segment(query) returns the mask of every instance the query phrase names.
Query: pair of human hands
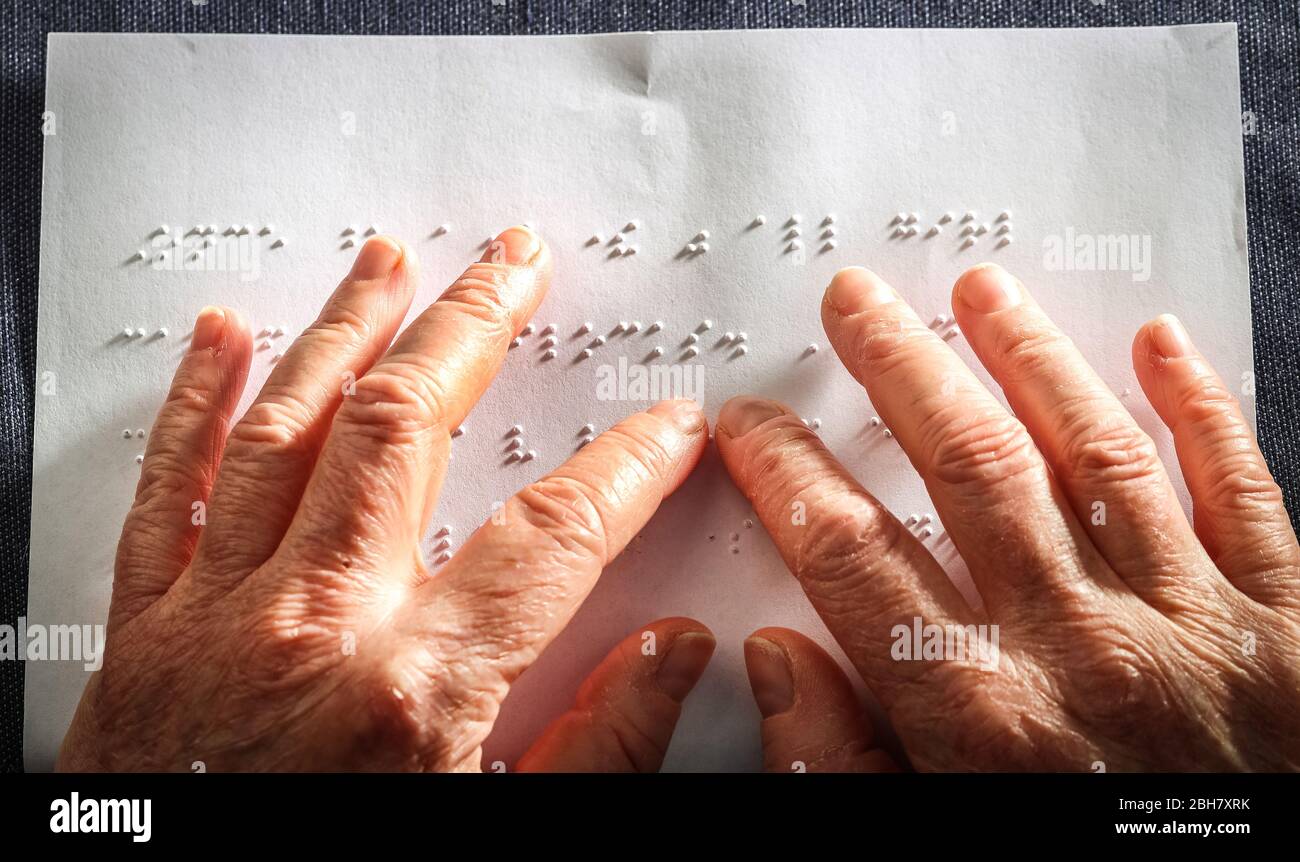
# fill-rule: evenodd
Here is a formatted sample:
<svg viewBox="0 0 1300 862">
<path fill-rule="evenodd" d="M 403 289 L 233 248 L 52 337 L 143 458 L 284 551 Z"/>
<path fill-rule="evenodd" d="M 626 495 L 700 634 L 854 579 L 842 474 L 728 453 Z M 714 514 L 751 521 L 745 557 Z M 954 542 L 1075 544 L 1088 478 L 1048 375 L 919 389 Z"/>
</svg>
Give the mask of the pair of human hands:
<svg viewBox="0 0 1300 862">
<path fill-rule="evenodd" d="M 530 229 L 513 227 L 397 337 L 418 283 L 415 255 L 395 240 L 371 237 L 317 319 L 284 354 L 245 416 L 232 424 L 253 353 L 249 327 L 232 309 L 205 308 L 149 438 L 136 497 L 119 542 L 104 664 L 89 682 L 58 759 L 61 769 L 241 770 L 474 770 L 508 688 L 567 624 L 602 572 L 693 469 L 709 441 L 706 419 L 692 401 L 665 402 L 625 419 L 510 500 L 433 576 L 423 564 L 419 543 L 440 493 L 453 433 L 482 394 L 549 287 L 551 253 Z M 959 594 L 928 550 L 850 475 L 796 416 L 777 403 L 742 396 L 722 407 L 715 436 L 723 460 L 826 625 L 886 712 L 913 767 L 936 770 L 1230 769 L 1294 769 L 1300 766 L 1300 552 L 1276 485 L 1233 398 L 1174 317 L 1162 316 L 1141 328 L 1132 362 L 1145 393 L 1172 433 L 1196 515 L 1189 525 L 1151 440 L 1014 277 L 985 264 L 965 272 L 952 292 L 955 320 L 1015 411 L 1011 414 L 885 282 L 860 267 L 837 273 L 821 305 L 826 334 L 916 468 L 983 601 L 975 609 Z M 552 723 L 515 769 L 645 771 L 659 768 L 681 707 L 715 649 L 707 627 L 674 617 L 632 633 L 591 673 L 571 710 Z M 744 655 L 761 719 L 767 769 L 894 770 L 840 666 L 805 636 L 771 627 L 747 638 Z M 927 626 L 999 626 L 999 662 L 896 660 L 894 628 L 920 618 Z"/>
</svg>

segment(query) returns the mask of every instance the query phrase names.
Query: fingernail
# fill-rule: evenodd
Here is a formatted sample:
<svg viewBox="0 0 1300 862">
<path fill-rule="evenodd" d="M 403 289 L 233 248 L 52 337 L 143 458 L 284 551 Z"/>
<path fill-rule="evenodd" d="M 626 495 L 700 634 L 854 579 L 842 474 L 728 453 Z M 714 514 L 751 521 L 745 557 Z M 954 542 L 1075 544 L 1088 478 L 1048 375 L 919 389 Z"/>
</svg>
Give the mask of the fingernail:
<svg viewBox="0 0 1300 862">
<path fill-rule="evenodd" d="M 958 282 L 957 289 L 958 298 L 968 306 L 979 312 L 990 313 L 1013 307 L 1022 301 L 1023 293 L 1018 281 L 998 264 L 985 263 L 971 269 L 962 275 Z"/>
<path fill-rule="evenodd" d="M 786 712 L 794 704 L 794 687 L 791 671 L 784 652 L 777 644 L 764 638 L 751 636 L 745 640 L 744 651 L 746 667 L 752 691 L 761 715 L 766 718 Z"/>
<path fill-rule="evenodd" d="M 679 635 L 673 640 L 656 673 L 656 681 L 660 688 L 674 700 L 679 702 L 685 699 L 702 675 L 714 651 L 716 643 L 712 635 L 706 632 L 686 632 Z"/>
<path fill-rule="evenodd" d="M 202 350 L 218 347 L 221 343 L 224 336 L 226 323 L 224 309 L 213 306 L 206 306 L 200 312 L 195 322 L 191 345 L 191 350 Z"/>
<path fill-rule="evenodd" d="M 837 272 L 827 289 L 826 298 L 832 307 L 843 317 L 859 313 L 880 305 L 898 300 L 898 295 L 892 288 L 872 272 L 862 267 L 848 267 Z"/>
<path fill-rule="evenodd" d="M 359 253 L 349 274 L 350 278 L 356 280 L 369 280 L 384 277 L 390 274 L 402 258 L 403 251 L 400 245 L 388 237 L 377 235 L 366 241 Z"/>
<path fill-rule="evenodd" d="M 1150 331 L 1153 344 L 1157 351 L 1166 358 L 1179 358 L 1191 355 L 1195 352 L 1189 335 L 1179 319 L 1171 314 L 1161 314 L 1155 321 Z"/>
<path fill-rule="evenodd" d="M 743 436 L 764 422 L 781 415 L 785 412 L 779 404 L 770 400 L 746 396 L 740 396 L 730 400 L 723 406 L 717 421 L 717 429 L 730 437 L 735 438 Z"/>
<path fill-rule="evenodd" d="M 659 402 L 649 410 L 652 414 L 669 419 L 682 433 L 691 433 L 699 429 L 703 423 L 703 414 L 699 405 L 691 399 L 679 399 Z"/>
<path fill-rule="evenodd" d="M 542 244 L 540 238 L 529 229 L 521 226 L 516 226 L 507 229 L 496 237 L 482 256 L 481 262 L 498 263 L 513 265 L 523 265 L 531 262 L 540 252 Z"/>
</svg>

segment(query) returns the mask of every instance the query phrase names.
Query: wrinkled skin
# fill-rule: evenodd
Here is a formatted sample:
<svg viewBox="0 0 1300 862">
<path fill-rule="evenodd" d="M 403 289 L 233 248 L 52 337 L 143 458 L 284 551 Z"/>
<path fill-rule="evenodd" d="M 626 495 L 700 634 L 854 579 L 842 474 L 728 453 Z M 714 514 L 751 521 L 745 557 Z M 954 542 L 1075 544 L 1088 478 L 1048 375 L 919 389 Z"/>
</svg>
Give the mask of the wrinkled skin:
<svg viewBox="0 0 1300 862">
<path fill-rule="evenodd" d="M 372 237 L 316 322 L 288 350 L 244 417 L 232 425 L 253 348 L 248 326 L 230 309 L 205 309 L 150 437 L 138 490 L 119 545 L 104 667 L 91 679 L 59 756 L 61 769 L 250 770 L 474 770 L 508 687 L 568 622 L 601 573 L 695 466 L 709 438 L 703 415 L 691 402 L 663 402 L 605 432 L 547 477 L 523 489 L 431 575 L 418 545 L 434 508 L 456 430 L 500 366 L 510 342 L 535 312 L 550 281 L 550 253 L 530 230 L 514 227 L 394 341 L 418 280 L 413 254 L 390 238 Z M 722 408 L 716 438 L 724 461 L 856 670 L 885 708 L 913 767 L 932 769 L 1295 769 L 1300 762 L 1296 657 L 1300 639 L 1300 555 L 1277 489 L 1233 400 L 1174 320 L 1161 317 L 1138 333 L 1133 359 L 1146 394 L 1173 432 L 1197 517 L 1188 525 L 1149 440 L 1016 282 L 988 265 L 963 275 L 952 302 L 963 331 L 1010 400 L 1013 418 L 886 285 L 864 269 L 842 270 L 827 293 L 822 316 L 831 340 L 927 483 L 941 521 L 970 568 L 983 605 L 974 610 L 954 588 L 928 550 L 847 474 L 796 416 L 774 402 L 739 397 Z M 575 701 L 511 770 L 652 771 L 660 766 L 683 701 L 707 665 L 715 642 L 701 623 L 672 617 L 629 634 L 590 675 Z M 760 629 L 744 645 L 769 770 L 894 770 L 843 670 L 812 640 L 785 629 Z M 998 624 L 1001 654 L 996 671 L 957 661 L 894 662 L 891 629 L 919 615 L 927 623 Z M 1091 522 L 1094 502 L 1106 503 L 1106 526 Z"/>
<path fill-rule="evenodd" d="M 318 319 L 287 351 L 242 421 L 226 431 L 244 384 L 252 347 L 248 326 L 230 309 L 205 309 L 150 437 L 136 499 L 120 540 L 104 665 L 89 683 L 61 752 L 59 767 L 74 770 L 473 770 L 510 683 L 563 628 L 602 571 L 692 469 L 707 442 L 707 427 L 697 404 L 664 402 L 602 434 L 552 474 L 520 491 L 431 577 L 418 544 L 445 473 L 451 438 L 542 299 L 550 274 L 550 252 L 527 228 L 511 228 L 391 344 L 416 289 L 416 264 L 409 250 L 384 237 L 371 238 Z M 524 769 L 655 771 L 667 746 L 682 700 L 705 668 L 715 644 L 706 627 L 675 617 L 630 634 L 589 677 L 572 711 L 556 721 L 516 767 Z M 195 514 L 195 500 L 206 503 L 206 525 Z"/>
<path fill-rule="evenodd" d="M 724 460 L 849 660 L 885 708 L 913 767 L 930 770 L 1295 770 L 1300 764 L 1300 553 L 1280 495 L 1236 403 L 1175 318 L 1163 315 L 1141 329 L 1133 346 L 1133 364 L 1148 399 L 1171 429 L 1196 515 L 1189 525 L 1152 442 L 1017 280 L 996 265 L 982 265 L 963 274 L 953 292 L 953 311 L 965 337 L 1008 398 L 1010 414 L 881 278 L 859 267 L 838 272 L 822 303 L 823 324 L 844 365 L 865 388 L 880 416 L 922 477 L 948 535 L 924 544 L 847 473 L 794 414 L 773 401 L 735 398 L 720 413 L 715 434 Z M 763 715 L 766 766 L 773 771 L 890 769 L 841 672 L 819 648 L 793 632 L 769 628 L 746 642 L 751 680 Z M 930 625 L 998 625 L 1000 660 L 993 670 L 974 661 L 900 661 L 892 659 L 893 627 L 917 618 Z M 972 609 L 931 556 L 956 548 L 968 566 L 983 607 Z"/>
</svg>

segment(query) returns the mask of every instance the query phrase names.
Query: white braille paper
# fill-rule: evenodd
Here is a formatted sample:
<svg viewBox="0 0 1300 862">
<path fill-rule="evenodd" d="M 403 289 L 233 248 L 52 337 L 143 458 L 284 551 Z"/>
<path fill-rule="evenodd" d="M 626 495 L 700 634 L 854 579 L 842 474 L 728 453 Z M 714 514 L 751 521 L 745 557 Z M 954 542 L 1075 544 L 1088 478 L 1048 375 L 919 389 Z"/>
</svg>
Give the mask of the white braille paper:
<svg viewBox="0 0 1300 862">
<path fill-rule="evenodd" d="M 903 453 L 831 350 L 820 350 L 819 297 L 838 267 L 865 263 L 895 284 L 926 321 L 948 312 L 951 285 L 963 268 L 991 258 L 1018 274 L 1118 392 L 1173 462 L 1168 438 L 1144 400 L 1130 366 L 1130 341 L 1139 324 L 1165 310 L 1181 316 L 1198 344 L 1250 404 L 1251 347 L 1236 32 L 1233 24 L 1153 29 L 707 32 L 554 37 L 408 38 L 53 34 L 49 46 L 42 224 L 29 623 L 92 624 L 105 620 L 116 541 L 137 480 L 144 442 L 121 431 L 151 424 L 199 308 L 213 302 L 238 307 L 253 324 L 301 332 L 351 263 L 362 227 L 402 237 L 420 256 L 424 278 L 415 309 L 434 299 L 501 228 L 528 221 L 549 241 L 555 257 L 555 283 L 541 313 L 556 323 L 554 347 L 526 335 L 459 437 L 435 522 L 464 537 L 489 516 L 493 504 L 568 458 L 581 442 L 575 427 L 607 428 L 650 402 L 626 387 L 600 390 L 598 379 L 646 363 L 689 371 L 711 419 L 728 396 L 751 391 L 787 401 L 893 512 L 935 511 Z M 752 513 L 711 450 L 691 479 L 609 569 L 563 635 L 514 687 L 483 760 L 512 762 L 546 723 L 569 705 L 580 680 L 619 639 L 662 615 L 690 615 L 709 625 L 720 641 L 712 665 L 687 704 L 664 767 L 673 771 L 758 768 L 758 718 L 743 670 L 742 639 L 758 626 L 787 625 L 832 644 L 762 529 L 743 530 Z M 81 661 L 26 663 L 26 763 L 49 768 L 87 676 Z M 929 231 L 959 215 L 1015 212 L 1013 233 Z M 939 521 L 926 541 L 958 582 L 969 584 Z M 786 240 L 801 215 L 809 225 L 835 224 L 833 243 Z M 516 423 L 528 428 L 526 457 L 507 457 L 503 436 Z M 271 349 L 255 352 L 247 402 L 275 361 Z M 636 255 L 615 255 L 600 241 L 634 230 Z M 709 254 L 686 254 L 682 242 L 708 225 Z M 662 333 L 613 331 L 631 319 L 662 321 Z M 451 550 L 431 529 L 425 550 L 431 565 Z M 739 348 L 721 342 L 705 321 L 748 337 Z M 955 329 L 946 343 L 975 363 Z M 171 338 L 125 337 L 167 328 Z"/>
</svg>

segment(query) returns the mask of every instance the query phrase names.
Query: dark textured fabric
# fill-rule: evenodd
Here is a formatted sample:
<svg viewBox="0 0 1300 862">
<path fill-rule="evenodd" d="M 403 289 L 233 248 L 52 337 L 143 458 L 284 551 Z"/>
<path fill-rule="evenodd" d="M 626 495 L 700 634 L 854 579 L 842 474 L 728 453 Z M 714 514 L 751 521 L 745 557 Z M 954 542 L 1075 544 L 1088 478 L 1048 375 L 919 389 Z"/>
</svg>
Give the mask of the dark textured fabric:
<svg viewBox="0 0 1300 862">
<path fill-rule="evenodd" d="M 1300 437 L 1294 431 L 1300 416 L 1300 341 L 1294 334 L 1300 298 L 1292 283 L 1300 235 L 1300 5 L 1294 0 L 1246 2 L 1192 2 L 1185 0 L 1043 0 L 1039 2 L 920 0 L 913 2 L 729 2 L 546 2 L 475 0 L 468 2 L 344 2 L 340 0 L 140 0 L 131 3 L 110 0 L 6 1 L 0 19 L 2 131 L 0 193 L 0 382 L 3 457 L 0 461 L 0 621 L 13 624 L 26 607 L 34 386 L 43 97 L 46 37 L 49 32 L 209 32 L 358 34 L 550 34 L 654 30 L 795 27 L 955 27 L 1122 26 L 1236 21 L 1239 25 L 1243 108 L 1256 116 L 1256 134 L 1244 138 L 1255 346 L 1257 407 L 1261 443 L 1294 516 L 1300 509 Z M 22 665 L 0 661 L 0 769 L 21 769 Z"/>
</svg>

